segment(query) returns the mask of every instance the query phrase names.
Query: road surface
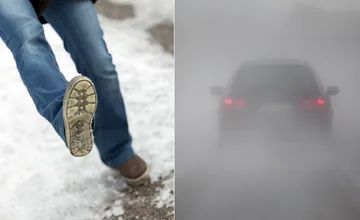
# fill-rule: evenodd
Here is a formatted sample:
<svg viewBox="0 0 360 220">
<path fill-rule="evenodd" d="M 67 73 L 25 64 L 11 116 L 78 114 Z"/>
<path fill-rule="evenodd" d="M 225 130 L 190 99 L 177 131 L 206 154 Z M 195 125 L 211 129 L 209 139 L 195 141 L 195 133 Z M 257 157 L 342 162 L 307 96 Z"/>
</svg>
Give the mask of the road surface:
<svg viewBox="0 0 360 220">
<path fill-rule="evenodd" d="M 182 143 L 177 145 L 178 150 L 182 146 L 187 149 L 199 149 L 193 151 L 186 163 L 180 160 L 187 151 L 177 150 L 177 162 L 176 185 L 176 213 L 177 219 L 184 220 L 360 220 L 360 207 L 351 196 L 357 195 L 358 188 L 344 187 L 350 181 L 342 171 L 339 165 L 335 147 L 330 145 L 324 146 L 317 144 L 288 144 L 250 143 L 237 149 L 226 149 L 221 151 L 208 145 L 208 149 L 201 148 L 206 141 L 203 137 L 194 137 L 187 143 Z"/>
</svg>

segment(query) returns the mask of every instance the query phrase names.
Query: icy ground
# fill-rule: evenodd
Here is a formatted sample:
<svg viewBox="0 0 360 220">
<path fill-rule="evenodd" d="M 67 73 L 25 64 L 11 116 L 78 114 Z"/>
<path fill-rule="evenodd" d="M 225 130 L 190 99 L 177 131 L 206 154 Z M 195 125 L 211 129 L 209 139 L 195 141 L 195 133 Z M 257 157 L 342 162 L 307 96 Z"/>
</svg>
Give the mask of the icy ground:
<svg viewBox="0 0 360 220">
<path fill-rule="evenodd" d="M 22 83 L 11 54 L 1 41 L 0 46 L 0 70 L 1 74 L 0 87 L 0 99 L 1 103 L 0 116 L 0 167 L 0 212 L 1 220 L 79 220 L 102 219 L 105 212 L 105 207 L 111 208 L 107 215 L 119 215 L 123 213 L 122 205 L 119 199 L 119 191 L 125 187 L 124 183 L 101 163 L 96 149 L 88 156 L 84 158 L 76 158 L 72 157 L 49 123 L 38 114 L 30 97 L 25 87 Z M 148 161 L 151 167 L 151 176 L 155 181 L 160 176 L 168 176 L 174 168 L 174 68 L 173 57 L 163 52 L 159 46 L 149 44 L 148 35 L 144 30 L 146 24 L 136 19 L 122 22 L 110 21 L 104 18 L 100 17 L 104 30 L 109 49 L 113 56 L 118 72 L 127 108 L 130 126 L 134 139 L 134 149 Z M 69 56 L 63 48 L 62 42 L 51 26 L 45 26 L 46 34 L 58 60 L 62 72 L 69 79 L 78 74 Z M 169 204 L 175 198 L 169 191 L 173 189 L 173 175 L 165 184 L 157 199 L 162 204 Z"/>
</svg>

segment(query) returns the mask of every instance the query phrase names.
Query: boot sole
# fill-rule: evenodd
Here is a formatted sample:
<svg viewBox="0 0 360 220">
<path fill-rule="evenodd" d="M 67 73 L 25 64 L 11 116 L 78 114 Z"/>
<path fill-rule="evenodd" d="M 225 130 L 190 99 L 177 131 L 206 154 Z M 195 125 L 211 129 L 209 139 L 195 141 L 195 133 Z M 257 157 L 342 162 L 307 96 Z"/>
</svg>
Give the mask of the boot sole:
<svg viewBox="0 0 360 220">
<path fill-rule="evenodd" d="M 90 153 L 93 147 L 93 140 L 92 123 L 97 106 L 97 96 L 96 91 L 94 85 L 91 80 L 86 77 L 82 76 L 76 76 L 70 81 L 67 89 L 65 93 L 63 104 L 63 115 L 65 131 L 66 141 L 67 146 L 73 156 L 77 157 L 81 157 L 86 155 Z"/>
</svg>

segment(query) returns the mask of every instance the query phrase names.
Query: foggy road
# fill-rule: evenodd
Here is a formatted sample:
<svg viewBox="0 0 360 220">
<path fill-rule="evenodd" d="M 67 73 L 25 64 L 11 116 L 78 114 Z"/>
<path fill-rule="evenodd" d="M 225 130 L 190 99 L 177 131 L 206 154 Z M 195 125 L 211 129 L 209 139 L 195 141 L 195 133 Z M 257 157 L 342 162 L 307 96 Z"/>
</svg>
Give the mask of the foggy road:
<svg viewBox="0 0 360 220">
<path fill-rule="evenodd" d="M 360 220 L 360 206 L 348 194 L 358 195 L 358 188 L 344 187 L 350 180 L 340 169 L 336 156 L 329 146 L 309 145 L 305 147 L 300 144 L 289 146 L 261 144 L 258 145 L 244 146 L 235 150 L 224 150 L 220 151 L 214 149 L 201 159 L 202 163 L 187 161 L 187 170 L 177 174 L 177 218 L 183 220 L 215 220 L 219 219 L 226 220 L 239 219 L 252 220 Z"/>
</svg>

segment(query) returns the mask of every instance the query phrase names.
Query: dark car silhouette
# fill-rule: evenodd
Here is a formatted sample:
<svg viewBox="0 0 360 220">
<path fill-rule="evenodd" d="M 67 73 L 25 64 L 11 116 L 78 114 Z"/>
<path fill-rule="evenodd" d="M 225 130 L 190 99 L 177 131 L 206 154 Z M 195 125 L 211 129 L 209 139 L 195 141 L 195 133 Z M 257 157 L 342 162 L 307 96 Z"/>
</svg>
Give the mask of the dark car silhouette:
<svg viewBox="0 0 360 220">
<path fill-rule="evenodd" d="M 333 111 L 330 97 L 339 93 L 339 88 L 336 86 L 324 87 L 324 86 L 315 70 L 306 62 L 294 60 L 257 60 L 243 63 L 231 77 L 227 86 L 223 87 L 215 86 L 211 88 L 211 93 L 221 97 L 218 115 L 219 139 L 221 143 L 232 138 L 237 138 L 254 133 L 256 138 L 262 136 L 273 133 L 283 137 L 296 137 L 288 135 L 305 134 L 316 134 L 317 137 L 326 137 L 331 134 L 333 117 Z"/>
</svg>

